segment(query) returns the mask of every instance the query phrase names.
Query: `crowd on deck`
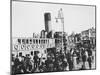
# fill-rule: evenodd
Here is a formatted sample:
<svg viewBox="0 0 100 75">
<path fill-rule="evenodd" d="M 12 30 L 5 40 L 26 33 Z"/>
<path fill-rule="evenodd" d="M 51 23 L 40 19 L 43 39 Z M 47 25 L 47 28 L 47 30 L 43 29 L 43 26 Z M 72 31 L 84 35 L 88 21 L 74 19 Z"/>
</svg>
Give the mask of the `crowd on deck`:
<svg viewBox="0 0 100 75">
<path fill-rule="evenodd" d="M 15 57 L 12 53 L 12 64 L 11 62 L 12 70 L 12 75 L 20 74 L 31 73 L 35 73 L 40 72 L 38 73 L 45 72 L 50 72 L 65 71 L 80 70 L 93 69 L 93 66 L 92 68 L 94 61 L 95 63 L 95 48 L 86 48 L 80 47 L 82 48 L 72 48 L 65 53 L 62 53 L 62 50 L 61 50 L 57 52 L 56 49 L 53 53 L 52 51 L 52 47 L 51 49 L 47 54 L 47 59 L 45 58 L 41 59 L 38 55 L 38 53 L 32 54 L 34 53 L 28 54 L 25 55 L 27 56 L 20 55 L 16 55 Z M 88 69 L 87 67 L 88 64 Z"/>
</svg>

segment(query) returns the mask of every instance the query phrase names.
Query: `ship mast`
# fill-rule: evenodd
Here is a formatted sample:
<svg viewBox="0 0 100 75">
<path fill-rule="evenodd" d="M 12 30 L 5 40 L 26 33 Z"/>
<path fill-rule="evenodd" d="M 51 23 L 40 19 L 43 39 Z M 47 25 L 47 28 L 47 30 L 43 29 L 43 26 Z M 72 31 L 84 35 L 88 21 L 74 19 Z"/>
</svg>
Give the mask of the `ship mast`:
<svg viewBox="0 0 100 75">
<path fill-rule="evenodd" d="M 55 18 L 57 23 L 59 18 L 61 20 L 62 32 L 62 52 L 64 52 L 64 44 L 63 40 L 64 34 L 64 19 L 62 9 L 61 7 L 60 10 L 58 12 L 58 17 Z"/>
</svg>

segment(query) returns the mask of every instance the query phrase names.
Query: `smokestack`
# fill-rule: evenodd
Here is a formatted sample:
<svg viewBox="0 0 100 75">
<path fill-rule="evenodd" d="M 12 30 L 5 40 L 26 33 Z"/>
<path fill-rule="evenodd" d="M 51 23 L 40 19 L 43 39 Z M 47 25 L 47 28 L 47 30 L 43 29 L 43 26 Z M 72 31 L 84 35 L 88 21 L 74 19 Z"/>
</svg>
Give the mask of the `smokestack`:
<svg viewBox="0 0 100 75">
<path fill-rule="evenodd" d="M 46 13 L 44 14 L 45 24 L 45 30 L 48 34 L 51 30 L 51 14 L 50 13 Z"/>
</svg>

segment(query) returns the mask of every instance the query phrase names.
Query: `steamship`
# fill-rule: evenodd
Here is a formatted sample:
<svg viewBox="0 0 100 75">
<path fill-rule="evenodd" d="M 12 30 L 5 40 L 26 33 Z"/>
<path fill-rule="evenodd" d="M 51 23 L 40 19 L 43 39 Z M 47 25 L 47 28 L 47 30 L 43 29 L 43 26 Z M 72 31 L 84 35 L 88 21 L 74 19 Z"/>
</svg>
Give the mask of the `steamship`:
<svg viewBox="0 0 100 75">
<path fill-rule="evenodd" d="M 35 33 L 33 33 L 33 37 L 26 37 L 28 38 L 24 37 L 13 37 L 12 44 L 12 54 L 14 54 L 14 56 L 19 55 L 27 56 L 25 55 L 29 54 L 33 53 L 31 54 L 38 53 L 39 57 L 44 58 L 48 57 L 47 56 L 47 50 L 52 49 L 53 50 L 57 50 L 55 49 L 58 45 L 57 44 L 58 42 L 60 47 L 61 46 L 62 38 L 61 40 L 62 36 L 62 32 L 55 32 L 55 34 L 52 30 L 51 25 L 51 13 L 46 13 L 44 14 L 45 26 L 45 30 L 43 30 L 41 31 L 39 36 L 35 35 Z"/>
</svg>

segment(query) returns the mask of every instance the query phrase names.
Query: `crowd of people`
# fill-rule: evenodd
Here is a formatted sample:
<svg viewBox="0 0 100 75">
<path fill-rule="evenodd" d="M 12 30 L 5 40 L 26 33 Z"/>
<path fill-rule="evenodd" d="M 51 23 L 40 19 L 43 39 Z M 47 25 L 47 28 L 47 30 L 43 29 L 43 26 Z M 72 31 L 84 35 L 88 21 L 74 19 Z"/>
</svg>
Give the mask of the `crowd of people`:
<svg viewBox="0 0 100 75">
<path fill-rule="evenodd" d="M 95 62 L 95 55 L 94 57 L 93 52 L 95 52 L 95 50 L 91 48 L 86 48 L 80 47 L 82 48 L 71 48 L 70 50 L 66 50 L 66 52 L 64 53 L 62 53 L 62 50 L 58 51 L 55 50 L 54 52 L 51 48 L 51 50 L 47 52 L 47 58 L 42 58 L 42 59 L 37 55 L 40 53 L 34 53 L 36 54 L 30 53 L 32 54 L 26 54 L 26 56 L 20 55 L 16 55 L 16 58 L 12 53 L 12 75 L 21 74 L 29 73 L 42 72 L 50 72 L 65 71 L 80 70 L 84 70 L 88 68 L 85 67 L 87 67 L 86 62 L 88 63 L 88 67 L 90 67 L 87 69 L 93 69 L 92 68 L 92 64 L 94 60 Z"/>
</svg>

